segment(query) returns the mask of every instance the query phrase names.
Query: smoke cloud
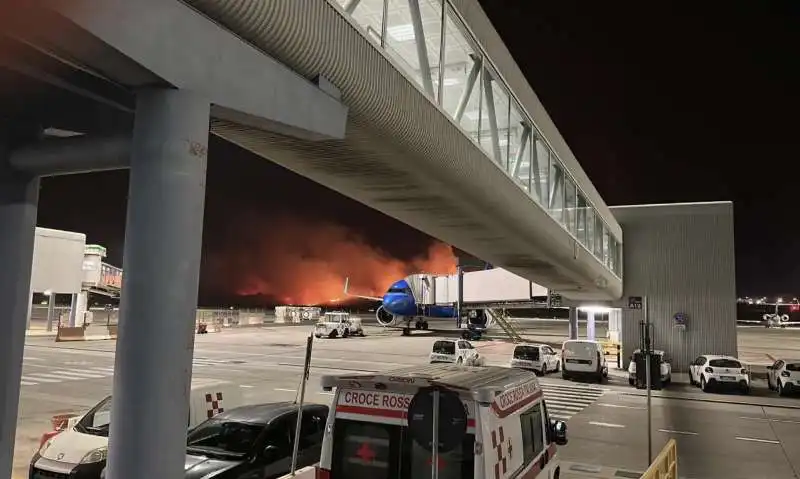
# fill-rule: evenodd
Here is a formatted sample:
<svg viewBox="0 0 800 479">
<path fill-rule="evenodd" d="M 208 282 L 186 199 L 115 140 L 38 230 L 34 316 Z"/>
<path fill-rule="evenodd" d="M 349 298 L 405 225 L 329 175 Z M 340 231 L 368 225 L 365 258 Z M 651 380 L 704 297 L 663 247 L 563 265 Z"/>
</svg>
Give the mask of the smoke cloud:
<svg viewBox="0 0 800 479">
<path fill-rule="evenodd" d="M 396 258 L 376 247 L 352 231 L 337 224 L 305 220 L 295 217 L 284 216 L 263 221 L 249 221 L 246 229 L 240 229 L 241 235 L 229 232 L 225 255 L 212 255 L 208 266 L 219 287 L 232 288 L 240 296 L 262 295 L 277 303 L 292 305 L 339 304 L 353 300 L 343 294 L 345 279 L 350 278 L 349 293 L 370 296 L 381 296 L 393 282 L 413 273 L 451 274 L 455 272 L 457 261 L 451 247 L 441 242 L 433 242 L 424 254 L 407 261 Z"/>
</svg>

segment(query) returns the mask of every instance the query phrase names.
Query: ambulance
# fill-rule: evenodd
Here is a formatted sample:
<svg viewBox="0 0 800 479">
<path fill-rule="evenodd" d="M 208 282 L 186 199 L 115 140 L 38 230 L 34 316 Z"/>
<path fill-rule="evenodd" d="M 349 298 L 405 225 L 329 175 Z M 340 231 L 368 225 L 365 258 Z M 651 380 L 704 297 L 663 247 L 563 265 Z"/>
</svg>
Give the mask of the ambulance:
<svg viewBox="0 0 800 479">
<path fill-rule="evenodd" d="M 43 435 L 41 447 L 34 455 L 30 463 L 30 478 L 56 478 L 63 477 L 100 478 L 106 464 L 108 448 L 108 437 L 111 418 L 111 396 L 107 396 L 84 414 L 69 419 L 63 427 Z M 226 381 L 203 380 L 193 380 L 189 400 L 189 415 L 187 419 L 187 428 L 191 428 L 215 415 L 243 404 L 241 389 L 237 386 Z"/>
<path fill-rule="evenodd" d="M 566 423 L 549 419 L 542 390 L 533 371 L 499 367 L 473 367 L 449 364 L 435 364 L 394 370 L 374 375 L 361 374 L 322 377 L 322 389 L 335 392 L 324 436 L 320 463 L 316 475 L 317 479 L 424 479 L 433 477 L 434 463 L 438 479 L 500 479 L 523 478 L 557 479 L 561 472 L 556 446 L 567 444 Z M 426 444 L 409 424 L 418 425 L 420 415 L 412 404 L 420 391 L 443 391 L 456 403 L 446 411 L 439 399 L 434 401 L 440 408 L 430 416 L 438 416 L 438 450 L 435 461 L 431 440 Z M 457 421 L 449 418 L 460 416 L 465 419 L 458 434 L 450 433 Z"/>
</svg>

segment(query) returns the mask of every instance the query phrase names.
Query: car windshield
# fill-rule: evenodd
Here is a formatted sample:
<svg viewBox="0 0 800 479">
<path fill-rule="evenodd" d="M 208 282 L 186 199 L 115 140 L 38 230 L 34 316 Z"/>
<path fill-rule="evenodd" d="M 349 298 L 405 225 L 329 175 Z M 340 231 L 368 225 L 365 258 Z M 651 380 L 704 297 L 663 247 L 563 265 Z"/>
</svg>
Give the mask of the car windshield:
<svg viewBox="0 0 800 479">
<path fill-rule="evenodd" d="M 523 346 L 517 346 L 514 351 L 514 358 L 532 361 L 537 361 L 539 358 L 539 347 Z"/>
<path fill-rule="evenodd" d="M 108 397 L 102 401 L 92 410 L 81 419 L 76 426 L 77 430 L 83 433 L 101 436 L 108 436 L 111 417 L 111 396 Z"/>
<path fill-rule="evenodd" d="M 436 341 L 433 346 L 433 353 L 440 354 L 445 354 L 450 355 L 455 354 L 455 343 L 451 341 Z"/>
<path fill-rule="evenodd" d="M 712 359 L 709 363 L 709 367 L 732 368 L 737 368 L 737 369 L 741 368 L 741 364 L 739 361 L 730 359 Z"/>
<path fill-rule="evenodd" d="M 800 363 L 790 363 L 786 364 L 786 370 L 792 372 L 800 372 Z"/>
<path fill-rule="evenodd" d="M 200 424 L 188 434 L 187 445 L 190 452 L 194 450 L 240 454 L 246 454 L 252 450 L 259 436 L 264 429 L 263 425 L 212 419 Z"/>
</svg>

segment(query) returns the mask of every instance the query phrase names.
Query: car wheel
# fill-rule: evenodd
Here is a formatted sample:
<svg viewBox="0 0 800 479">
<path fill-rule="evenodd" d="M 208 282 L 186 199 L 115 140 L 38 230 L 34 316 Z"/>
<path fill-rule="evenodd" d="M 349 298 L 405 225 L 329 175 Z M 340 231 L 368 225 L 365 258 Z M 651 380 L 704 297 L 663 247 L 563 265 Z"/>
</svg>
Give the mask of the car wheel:
<svg viewBox="0 0 800 479">
<path fill-rule="evenodd" d="M 562 369 L 562 379 L 565 380 L 569 380 L 570 378 L 566 371 Z"/>
<path fill-rule="evenodd" d="M 541 376 L 545 377 L 544 376 L 548 373 L 546 364 L 543 364 L 541 370 Z"/>
<path fill-rule="evenodd" d="M 776 389 L 779 396 L 785 396 L 786 394 L 785 390 L 782 385 L 780 381 L 779 382 L 778 380 Z"/>
<path fill-rule="evenodd" d="M 314 334 L 315 338 L 319 339 L 321 338 L 321 334 Z"/>
<path fill-rule="evenodd" d="M 633 378 L 629 378 L 628 381 L 630 386 L 633 386 L 635 384 L 635 380 Z"/>
<path fill-rule="evenodd" d="M 555 372 L 559 372 L 561 368 L 561 363 L 559 359 L 556 363 L 555 370 Z"/>
<path fill-rule="evenodd" d="M 705 378 L 706 377 L 702 376 L 701 375 L 700 386 L 703 392 L 708 392 L 709 388 Z"/>
<path fill-rule="evenodd" d="M 769 390 L 774 390 L 774 388 L 771 381 L 769 374 L 767 377 L 767 385 Z"/>
<path fill-rule="evenodd" d="M 338 332 L 336 329 L 329 334 L 329 338 L 332 339 L 334 339 L 338 337 Z"/>
<path fill-rule="evenodd" d="M 458 365 L 462 365 L 463 363 L 463 359 L 464 358 L 461 357 L 457 358 L 456 364 Z"/>
</svg>

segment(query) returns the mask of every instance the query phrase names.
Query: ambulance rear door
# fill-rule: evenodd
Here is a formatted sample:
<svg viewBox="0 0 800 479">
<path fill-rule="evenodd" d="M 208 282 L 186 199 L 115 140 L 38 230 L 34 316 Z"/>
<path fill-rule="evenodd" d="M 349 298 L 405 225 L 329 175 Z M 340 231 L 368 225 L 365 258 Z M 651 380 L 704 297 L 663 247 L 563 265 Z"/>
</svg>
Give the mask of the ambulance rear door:
<svg viewBox="0 0 800 479">
<path fill-rule="evenodd" d="M 431 453 L 412 440 L 408 433 L 407 412 L 414 393 L 387 390 L 379 391 L 354 388 L 338 388 L 332 405 L 333 413 L 329 417 L 321 463 L 322 477 L 330 479 L 425 479 L 431 477 Z M 476 444 L 475 437 L 476 427 L 474 401 L 464 397 L 463 402 L 468 418 L 467 433 L 461 444 L 451 450 L 440 452 L 438 461 L 439 469 L 439 479 L 475 479 Z"/>
</svg>

